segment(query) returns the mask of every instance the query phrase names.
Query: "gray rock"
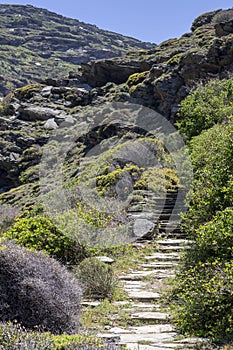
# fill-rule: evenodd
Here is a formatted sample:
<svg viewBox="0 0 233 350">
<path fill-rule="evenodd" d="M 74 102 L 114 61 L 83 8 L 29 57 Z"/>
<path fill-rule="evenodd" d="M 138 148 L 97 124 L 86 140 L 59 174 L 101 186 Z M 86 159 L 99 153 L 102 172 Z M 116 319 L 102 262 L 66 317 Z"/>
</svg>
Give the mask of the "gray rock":
<svg viewBox="0 0 233 350">
<path fill-rule="evenodd" d="M 76 119 L 74 118 L 70 115 L 68 115 L 68 117 L 67 115 L 61 125 L 61 127 L 68 127 L 74 125 L 76 123 Z"/>
<path fill-rule="evenodd" d="M 139 237 L 145 237 L 149 235 L 152 235 L 154 230 L 156 226 L 152 221 L 145 219 L 136 219 L 134 223 L 133 230 L 134 236 Z"/>
<path fill-rule="evenodd" d="M 46 86 L 42 89 L 41 94 L 43 97 L 48 97 L 50 94 L 53 87 L 54 86 Z"/>
<path fill-rule="evenodd" d="M 48 107 L 44 107 L 33 105 L 32 106 L 28 106 L 24 107 L 22 105 L 19 109 L 20 119 L 26 120 L 29 121 L 36 121 L 38 120 L 45 121 L 49 119 L 54 118 L 61 112 Z"/>
<path fill-rule="evenodd" d="M 98 256 L 95 258 L 102 262 L 107 264 L 111 264 L 115 262 L 114 261 L 113 259 L 106 256 Z"/>
<path fill-rule="evenodd" d="M 58 127 L 57 123 L 56 123 L 54 118 L 50 118 L 52 119 L 49 119 L 45 122 L 44 127 L 47 129 L 57 129 Z"/>
<path fill-rule="evenodd" d="M 11 152 L 10 155 L 10 160 L 12 161 L 16 161 L 20 156 L 20 154 L 13 152 Z"/>
</svg>

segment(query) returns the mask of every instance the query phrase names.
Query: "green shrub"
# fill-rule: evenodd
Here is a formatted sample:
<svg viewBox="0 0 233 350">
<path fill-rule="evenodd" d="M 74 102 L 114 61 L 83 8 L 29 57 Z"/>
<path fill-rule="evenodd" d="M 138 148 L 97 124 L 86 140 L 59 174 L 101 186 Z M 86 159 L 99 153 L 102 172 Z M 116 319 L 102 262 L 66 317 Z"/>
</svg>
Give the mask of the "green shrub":
<svg viewBox="0 0 233 350">
<path fill-rule="evenodd" d="M 133 86 L 138 85 L 138 84 L 143 82 L 148 74 L 150 72 L 148 71 L 144 71 L 146 72 L 136 73 L 132 74 L 128 79 L 126 83 L 130 88 Z"/>
<path fill-rule="evenodd" d="M 16 323 L 9 323 L 5 324 L 0 324 L 0 350 L 68 350 L 105 350 L 122 349 L 116 345 L 114 348 L 109 344 L 104 344 L 101 338 L 97 338 L 85 333 L 74 335 L 70 335 L 64 334 L 55 336 L 50 333 L 44 333 L 33 331 L 28 331 L 23 327 Z"/>
<path fill-rule="evenodd" d="M 186 252 L 183 268 L 176 279 L 175 288 L 173 292 L 177 299 L 176 308 L 176 314 L 175 318 L 180 330 L 185 333 L 194 334 L 201 336 L 208 336 L 217 339 L 230 339 L 233 335 L 233 263 L 232 259 L 233 253 L 233 209 L 227 208 L 223 212 L 219 212 L 213 220 L 206 224 L 199 227 L 195 232 L 195 241 L 190 250 Z"/>
<path fill-rule="evenodd" d="M 125 176 L 129 175 L 132 182 L 135 182 L 135 179 L 139 178 L 139 174 L 143 171 L 137 166 L 129 164 L 122 168 L 118 165 L 114 170 L 110 171 L 110 167 L 107 167 L 106 170 L 103 175 L 99 175 L 96 180 L 98 191 L 99 189 L 100 194 L 104 194 L 109 193 L 113 194 L 114 191 L 114 187 L 119 180 L 124 179 L 124 175 Z M 126 188 L 125 191 L 127 192 Z"/>
<path fill-rule="evenodd" d="M 41 92 L 44 86 L 43 84 L 33 83 L 35 84 L 30 84 L 25 86 L 21 88 L 15 89 L 13 96 L 21 100 L 22 98 L 22 100 L 27 99 L 25 100 L 32 98 L 36 93 Z"/>
<path fill-rule="evenodd" d="M 83 260 L 79 266 L 76 273 L 78 278 L 82 284 L 84 289 L 84 294 L 89 297 L 102 298 L 112 298 L 114 294 L 116 286 L 116 279 L 114 275 L 112 267 L 100 261 L 96 258 L 88 258 Z"/>
<path fill-rule="evenodd" d="M 186 258 L 186 266 L 194 265 L 199 262 L 211 261 L 217 259 L 221 261 L 230 261 L 233 255 L 233 210 L 230 208 L 226 208 L 225 210 L 220 212 L 209 222 L 205 224 L 200 226 L 195 232 L 195 237 L 194 235 L 195 242 L 191 249 L 187 251 Z"/>
<path fill-rule="evenodd" d="M 46 331 L 50 331 L 55 334 L 59 334 L 64 332 L 71 333 L 76 332 L 78 327 L 80 312 L 81 289 L 75 277 L 71 274 L 55 260 L 43 253 L 25 249 L 10 242 L 5 241 L 0 244 L 0 274 L 1 278 L 0 293 L 0 321 L 5 322 L 16 320 L 25 327 L 31 329 L 37 326 Z"/>
<path fill-rule="evenodd" d="M 194 136 L 199 135 L 202 131 L 211 127 L 215 124 L 227 120 L 233 113 L 233 78 L 226 80 L 212 80 L 205 85 L 202 84 L 181 102 L 180 107 L 179 116 L 180 120 L 177 122 L 180 132 L 184 134 L 189 141 Z"/>
<path fill-rule="evenodd" d="M 168 190 L 176 190 L 179 184 L 179 179 L 175 171 L 175 170 L 167 168 L 162 168 L 162 169 L 154 167 L 155 168 L 149 168 L 145 170 L 141 176 L 141 178 L 136 182 L 135 187 L 135 188 L 140 190 L 144 189 L 148 189 L 153 191 L 157 193 L 158 192 L 165 192 Z"/>
<path fill-rule="evenodd" d="M 41 216 L 36 216 L 34 217 L 29 217 L 21 218 L 17 219 L 13 227 L 9 231 L 4 234 L 4 237 L 13 240 L 17 243 L 31 249 L 40 250 L 44 252 L 49 254 L 64 263 L 75 264 L 81 261 L 86 255 L 85 248 L 76 241 L 63 234 L 48 218 Z"/>
<path fill-rule="evenodd" d="M 195 266 L 185 270 L 177 277 L 175 295 L 178 300 L 176 307 L 175 320 L 179 328 L 182 333 L 194 334 L 198 336 L 210 337 L 216 340 L 231 340 L 233 336 L 233 262 L 221 262 L 218 260 L 203 263 L 199 262 Z"/>
<path fill-rule="evenodd" d="M 191 232 L 201 224 L 210 221 L 217 212 L 226 208 L 232 205 L 233 189 L 232 181 L 233 167 L 233 124 L 222 124 L 220 125 L 216 125 L 210 129 L 204 132 L 200 135 L 192 139 L 190 146 L 191 146 L 191 155 L 193 164 L 194 176 L 194 188 L 192 193 L 189 211 L 185 217 L 185 222 L 186 230 Z"/>
</svg>

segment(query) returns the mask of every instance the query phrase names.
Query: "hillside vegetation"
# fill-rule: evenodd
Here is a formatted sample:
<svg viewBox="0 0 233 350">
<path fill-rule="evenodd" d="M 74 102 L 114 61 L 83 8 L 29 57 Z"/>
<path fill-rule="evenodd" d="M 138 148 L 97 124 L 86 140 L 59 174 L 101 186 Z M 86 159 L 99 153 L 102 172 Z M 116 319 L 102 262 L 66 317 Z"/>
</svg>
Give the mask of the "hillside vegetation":
<svg viewBox="0 0 233 350">
<path fill-rule="evenodd" d="M 194 241 L 191 249 L 186 254 L 183 266 L 176 280 L 177 285 L 174 292 L 178 299 L 176 314 L 179 327 L 185 332 L 202 336 L 209 336 L 219 340 L 232 340 L 233 334 L 233 207 L 233 168 L 232 164 L 233 154 L 233 134 L 232 79 L 212 81 L 204 86 L 200 86 L 183 101 L 180 112 L 181 122 L 179 123 L 181 131 L 190 139 L 189 146 L 193 162 L 194 174 L 193 190 L 190 194 L 191 200 L 188 214 L 184 214 L 184 229 Z M 195 121 L 198 126 L 195 130 Z M 191 137 L 192 133 L 197 136 Z"/>
<path fill-rule="evenodd" d="M 191 249 L 186 251 L 170 297 L 174 307 L 174 321 L 182 334 L 208 337 L 219 344 L 230 344 L 224 349 L 231 349 L 233 334 L 233 126 L 233 10 L 218 10 L 201 15 L 193 22 L 190 33 L 164 42 L 150 50 L 140 50 L 117 57 L 82 63 L 78 74 L 65 75 L 75 63 L 67 58 L 77 54 L 64 51 L 64 45 L 73 43 L 73 36 L 78 35 L 80 22 L 64 18 L 33 7 L 9 6 L 1 5 L 2 19 L 11 24 L 16 15 L 20 25 L 34 31 L 62 26 L 59 31 L 66 39 L 58 38 L 54 41 L 41 32 L 41 45 L 50 45 L 47 53 L 54 49 L 52 56 L 46 58 L 34 50 L 38 69 L 45 80 L 17 88 L 3 98 L 0 108 L 0 213 L 2 220 L 0 227 L 2 243 L 0 254 L 6 263 L 22 250 L 24 259 L 41 259 L 45 253 L 45 262 L 52 261 L 51 267 L 60 271 L 53 259 L 57 259 L 78 276 L 83 270 L 88 276 L 80 277 L 77 287 L 93 278 L 91 266 L 98 271 L 97 288 L 105 281 L 111 292 L 102 287 L 103 294 L 109 298 L 116 298 L 115 282 L 112 269 L 105 269 L 93 256 L 108 254 L 116 258 L 128 256 L 133 260 L 131 242 L 139 238 L 156 239 L 159 227 L 138 225 L 133 214 L 153 207 L 156 212 L 161 205 L 162 198 L 169 194 L 183 193 L 176 216 L 183 210 L 183 230 L 192 241 Z M 3 36 L 2 48 L 7 47 L 12 50 L 21 46 L 32 53 L 38 33 L 31 36 L 28 42 L 17 40 L 18 30 L 10 31 L 12 44 L 6 43 L 8 35 Z M 27 66 L 28 77 L 14 81 L 22 65 L 21 59 L 6 67 L 11 86 L 34 80 L 34 70 Z M 6 312 L 0 334 L 18 334 L 17 339 L 34 338 L 36 334 L 6 323 L 13 318 Z M 72 339 L 56 338 L 49 333 L 40 342 L 53 341 L 55 349 L 71 349 L 76 346 Z M 33 270 L 32 277 L 19 285 L 22 294 L 37 283 Z M 59 59 L 52 79 L 48 76 L 54 57 Z M 101 32 L 94 26 L 93 38 L 99 43 Z M 96 48 L 86 33 L 84 37 L 95 52 Z M 44 327 L 44 319 L 39 326 L 56 334 L 52 327 Z M 2 93 L 9 90 L 3 77 Z M 110 51 L 115 53 L 115 42 L 111 41 Z M 151 207 L 144 207 L 150 198 L 154 201 Z M 188 212 L 183 198 L 187 193 Z M 26 262 L 17 258 L 19 267 Z M 44 15 L 53 17 L 44 22 Z M 96 290 L 89 289 L 90 293 L 96 296 Z M 19 16 L 24 8 L 26 17 Z M 84 28 L 92 33 L 93 26 Z M 7 249 L 12 249 L 12 255 L 7 255 Z M 5 31 L 15 28 L 5 26 Z M 15 273 L 19 273 L 18 264 Z"/>
</svg>

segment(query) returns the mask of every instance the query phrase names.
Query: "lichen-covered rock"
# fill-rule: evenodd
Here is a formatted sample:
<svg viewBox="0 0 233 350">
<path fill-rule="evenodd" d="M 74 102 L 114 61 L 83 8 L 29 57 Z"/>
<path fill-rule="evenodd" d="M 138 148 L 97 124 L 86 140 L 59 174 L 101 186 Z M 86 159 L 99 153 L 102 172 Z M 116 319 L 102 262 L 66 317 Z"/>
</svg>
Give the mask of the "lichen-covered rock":
<svg viewBox="0 0 233 350">
<path fill-rule="evenodd" d="M 216 15 L 216 14 L 220 12 L 222 10 L 217 10 L 213 11 L 210 12 L 206 13 L 205 13 L 197 17 L 192 24 L 191 29 L 193 31 L 194 31 L 198 28 L 203 26 L 204 25 L 211 23 L 211 22 Z"/>
</svg>

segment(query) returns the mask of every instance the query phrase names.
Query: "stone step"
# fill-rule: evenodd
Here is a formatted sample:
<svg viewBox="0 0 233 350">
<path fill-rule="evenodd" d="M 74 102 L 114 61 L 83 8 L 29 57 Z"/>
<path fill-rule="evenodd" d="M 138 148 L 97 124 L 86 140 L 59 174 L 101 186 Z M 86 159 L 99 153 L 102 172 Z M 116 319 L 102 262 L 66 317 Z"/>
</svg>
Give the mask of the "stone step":
<svg viewBox="0 0 233 350">
<path fill-rule="evenodd" d="M 159 249 L 161 252 L 184 252 L 185 249 L 189 249 L 189 248 L 188 244 L 186 247 L 177 245 L 178 246 L 160 246 Z"/>
<path fill-rule="evenodd" d="M 185 247 L 186 243 L 190 243 L 191 241 L 184 239 L 160 239 L 156 241 L 156 243 L 162 246 L 173 246 L 171 245 L 175 246 L 184 245 Z"/>
<path fill-rule="evenodd" d="M 131 315 L 132 320 L 133 319 L 135 319 L 143 321 L 167 322 L 169 317 L 169 315 L 168 313 L 158 312 L 138 312 Z"/>
<path fill-rule="evenodd" d="M 125 280 L 124 284 L 124 288 L 128 288 L 129 290 L 129 288 L 133 289 L 131 288 L 138 289 L 142 289 L 146 287 L 147 283 L 142 281 L 136 280 L 137 281 L 133 280 Z"/>
<path fill-rule="evenodd" d="M 177 335 L 177 333 L 173 332 L 168 332 L 166 333 L 155 333 L 147 334 L 149 333 L 141 334 L 122 334 L 121 337 L 121 344 L 135 343 L 137 344 L 140 342 L 151 342 L 151 345 L 158 343 L 165 342 L 171 342 Z M 138 348 L 134 349 L 136 350 Z"/>
<path fill-rule="evenodd" d="M 100 301 L 87 300 L 83 300 L 81 303 L 82 306 L 86 307 L 90 307 L 94 308 L 100 305 L 101 304 Z"/>
<path fill-rule="evenodd" d="M 177 264 L 179 263 L 173 262 L 164 261 L 162 262 L 153 262 L 149 264 L 150 263 L 145 264 L 141 264 L 140 266 L 145 269 L 157 269 L 155 268 L 164 269 L 174 268 L 179 265 Z"/>
<path fill-rule="evenodd" d="M 183 236 L 179 238 L 184 238 L 185 236 L 185 234 L 181 232 L 179 228 L 177 227 L 179 226 L 171 225 L 167 224 L 169 225 L 162 226 L 164 227 L 159 227 L 158 229 L 159 233 L 163 233 L 176 235 L 180 235 Z M 167 237 L 170 238 L 170 237 L 171 236 Z"/>
<path fill-rule="evenodd" d="M 180 259 L 180 254 L 176 253 L 154 253 L 154 254 L 149 256 L 145 256 L 145 260 L 148 261 L 156 261 L 154 260 L 163 261 L 176 261 Z"/>
<path fill-rule="evenodd" d="M 175 271 L 169 269 L 169 271 L 165 271 L 165 269 L 161 269 L 157 268 L 156 270 L 155 268 L 151 271 L 146 270 L 135 272 L 137 273 L 130 273 L 132 274 L 118 276 L 118 278 L 124 282 L 125 281 L 138 281 L 143 280 L 143 279 L 148 277 L 149 276 L 155 276 L 155 278 L 160 279 L 167 278 L 171 278 L 175 276 Z"/>
<path fill-rule="evenodd" d="M 128 295 L 131 300 L 143 301 L 144 302 L 152 301 L 160 299 L 160 294 L 156 292 L 138 291 L 130 291 L 129 290 Z"/>
<path fill-rule="evenodd" d="M 158 344 L 150 345 L 154 343 L 148 342 L 150 344 L 145 345 L 144 346 L 142 341 L 142 344 L 137 344 L 135 347 L 135 343 L 131 343 L 125 344 L 127 350 L 175 350 L 175 347 L 169 347 L 163 345 L 165 344 Z M 176 350 L 178 350 L 177 348 Z"/>
<path fill-rule="evenodd" d="M 164 237 L 174 239 L 182 239 L 186 237 L 187 236 L 183 233 L 175 230 L 176 231 L 172 231 L 164 232 L 166 231 L 159 232 L 159 236 L 162 237 Z"/>
<path fill-rule="evenodd" d="M 160 220 L 160 222 L 159 223 L 161 228 L 164 227 L 170 226 L 176 228 L 179 226 L 180 222 L 179 220 L 170 221 L 166 220 Z"/>
<path fill-rule="evenodd" d="M 118 336 L 118 334 L 158 334 L 174 332 L 174 328 L 172 324 L 156 324 L 154 325 L 145 325 L 135 326 L 131 326 L 127 328 L 115 327 L 113 327 L 109 329 L 109 333 L 102 334 L 102 336 L 108 337 L 110 338 L 111 336 L 114 337 Z M 101 337 L 101 334 L 97 335 Z"/>
<path fill-rule="evenodd" d="M 161 309 L 161 305 L 160 304 L 156 304 L 152 303 L 154 304 L 148 303 L 139 302 L 137 303 L 132 303 L 132 309 L 135 310 L 155 310 L 157 311 Z"/>
</svg>

